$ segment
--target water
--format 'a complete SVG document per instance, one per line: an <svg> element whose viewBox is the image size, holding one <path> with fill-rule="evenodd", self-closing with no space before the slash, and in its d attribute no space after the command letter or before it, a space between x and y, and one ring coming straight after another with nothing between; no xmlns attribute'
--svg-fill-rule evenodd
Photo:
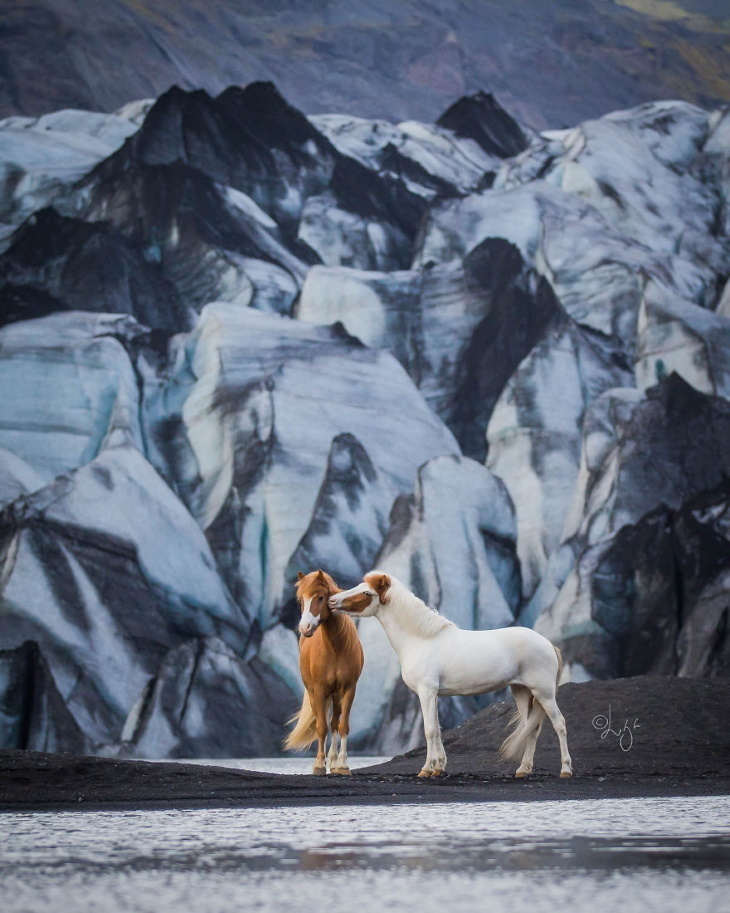
<svg viewBox="0 0 730 913"><path fill-rule="evenodd" d="M5 913L127 913L238 913L242 910L294 913L331 907L358 913L394 910L403 913L486 911L490 913L566 913L572 911L639 913L723 913L730 910L730 797L408 805L176 811L35 813L0 814L0 909Z"/></svg>
<svg viewBox="0 0 730 913"><path fill-rule="evenodd" d="M213 766L226 767L269 773L295 774L306 775L311 774L314 761L314 757L291 756L278 758L210 759L195 759L194 763ZM349 755L348 760L349 765L352 770L383 763L391 760L391 756L357 756Z"/></svg>

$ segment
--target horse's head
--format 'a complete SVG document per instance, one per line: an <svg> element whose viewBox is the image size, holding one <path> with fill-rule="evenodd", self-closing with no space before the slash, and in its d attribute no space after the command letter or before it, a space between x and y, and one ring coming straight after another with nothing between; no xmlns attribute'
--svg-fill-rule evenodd
<svg viewBox="0 0 730 913"><path fill-rule="evenodd" d="M387 604L389 600L388 592L391 586L391 579L388 575L374 570L365 576L362 583L348 590L339 592L329 598L329 607L359 617L374 616L381 606Z"/></svg>
<svg viewBox="0 0 730 913"><path fill-rule="evenodd" d="M305 637L311 637L321 622L326 621L332 614L327 600L339 592L339 588L331 577L321 569L304 575L300 572L296 586L298 599L301 609L301 619L297 630Z"/></svg>

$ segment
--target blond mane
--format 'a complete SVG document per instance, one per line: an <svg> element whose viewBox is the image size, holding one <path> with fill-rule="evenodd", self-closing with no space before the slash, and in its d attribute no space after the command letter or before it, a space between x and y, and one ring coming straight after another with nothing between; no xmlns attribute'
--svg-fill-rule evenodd
<svg viewBox="0 0 730 913"><path fill-rule="evenodd" d="M454 623L438 613L436 609L429 606L408 589L404 584L388 573L391 583L387 596L389 607L398 615L399 621L413 633L418 636L426 638L433 637L444 629L456 627Z"/></svg>

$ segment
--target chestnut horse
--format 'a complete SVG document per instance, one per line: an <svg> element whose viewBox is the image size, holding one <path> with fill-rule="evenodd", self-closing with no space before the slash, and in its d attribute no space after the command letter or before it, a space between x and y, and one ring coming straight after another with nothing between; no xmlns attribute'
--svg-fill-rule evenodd
<svg viewBox="0 0 730 913"><path fill-rule="evenodd" d="M532 629L518 626L484 631L462 630L428 606L393 576L374 570L366 575L362 583L346 591L340 591L328 600L331 608L361 616L375 616L381 623L400 661L402 677L406 685L418 695L422 709L427 747L426 761L419 776L438 776L445 771L446 757L440 733L437 702L439 695L471 695L499 690L509 685L516 701L519 725L503 743L501 751L504 758L522 758L515 776L522 777L532 772L535 747L545 716L549 718L559 739L561 759L560 777L570 777L572 773L565 721L556 703L556 692L562 666L561 652L547 639Z"/></svg>
<svg viewBox="0 0 730 913"><path fill-rule="evenodd" d="M291 721L297 723L283 744L289 750L308 748L317 739L319 749L312 769L315 775L327 774L325 752L329 716L332 741L327 758L330 774L349 775L347 748L350 712L363 663L363 653L354 622L347 616L334 613L329 607L328 599L340 591L332 578L320 569L305 575L298 573L297 596L303 614L298 627L300 634L300 668L305 690L301 709Z"/></svg>

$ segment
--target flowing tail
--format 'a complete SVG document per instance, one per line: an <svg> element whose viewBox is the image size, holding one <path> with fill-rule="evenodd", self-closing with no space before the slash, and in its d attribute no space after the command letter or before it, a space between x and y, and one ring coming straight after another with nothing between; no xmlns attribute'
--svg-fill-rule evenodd
<svg viewBox="0 0 730 913"><path fill-rule="evenodd" d="M556 691L558 687L559 687L564 665L562 654L559 648L553 645L558 661L558 669L556 679Z"/></svg>
<svg viewBox="0 0 730 913"><path fill-rule="evenodd" d="M527 743L542 722L546 714L541 704L532 695L527 717L523 722L519 712L514 713L509 725L515 727L513 732L505 739L500 748L500 756L504 759L521 759ZM563 669L562 653L557 647L553 645L558 662L558 668L556 678L556 691L559 684Z"/></svg>
<svg viewBox="0 0 730 913"><path fill-rule="evenodd" d="M308 693L305 690L301 708L292 719L288 721L288 725L295 724L293 729L284 741L283 746L286 750L299 750L308 748L317 738L316 723L316 718L311 705Z"/></svg>

